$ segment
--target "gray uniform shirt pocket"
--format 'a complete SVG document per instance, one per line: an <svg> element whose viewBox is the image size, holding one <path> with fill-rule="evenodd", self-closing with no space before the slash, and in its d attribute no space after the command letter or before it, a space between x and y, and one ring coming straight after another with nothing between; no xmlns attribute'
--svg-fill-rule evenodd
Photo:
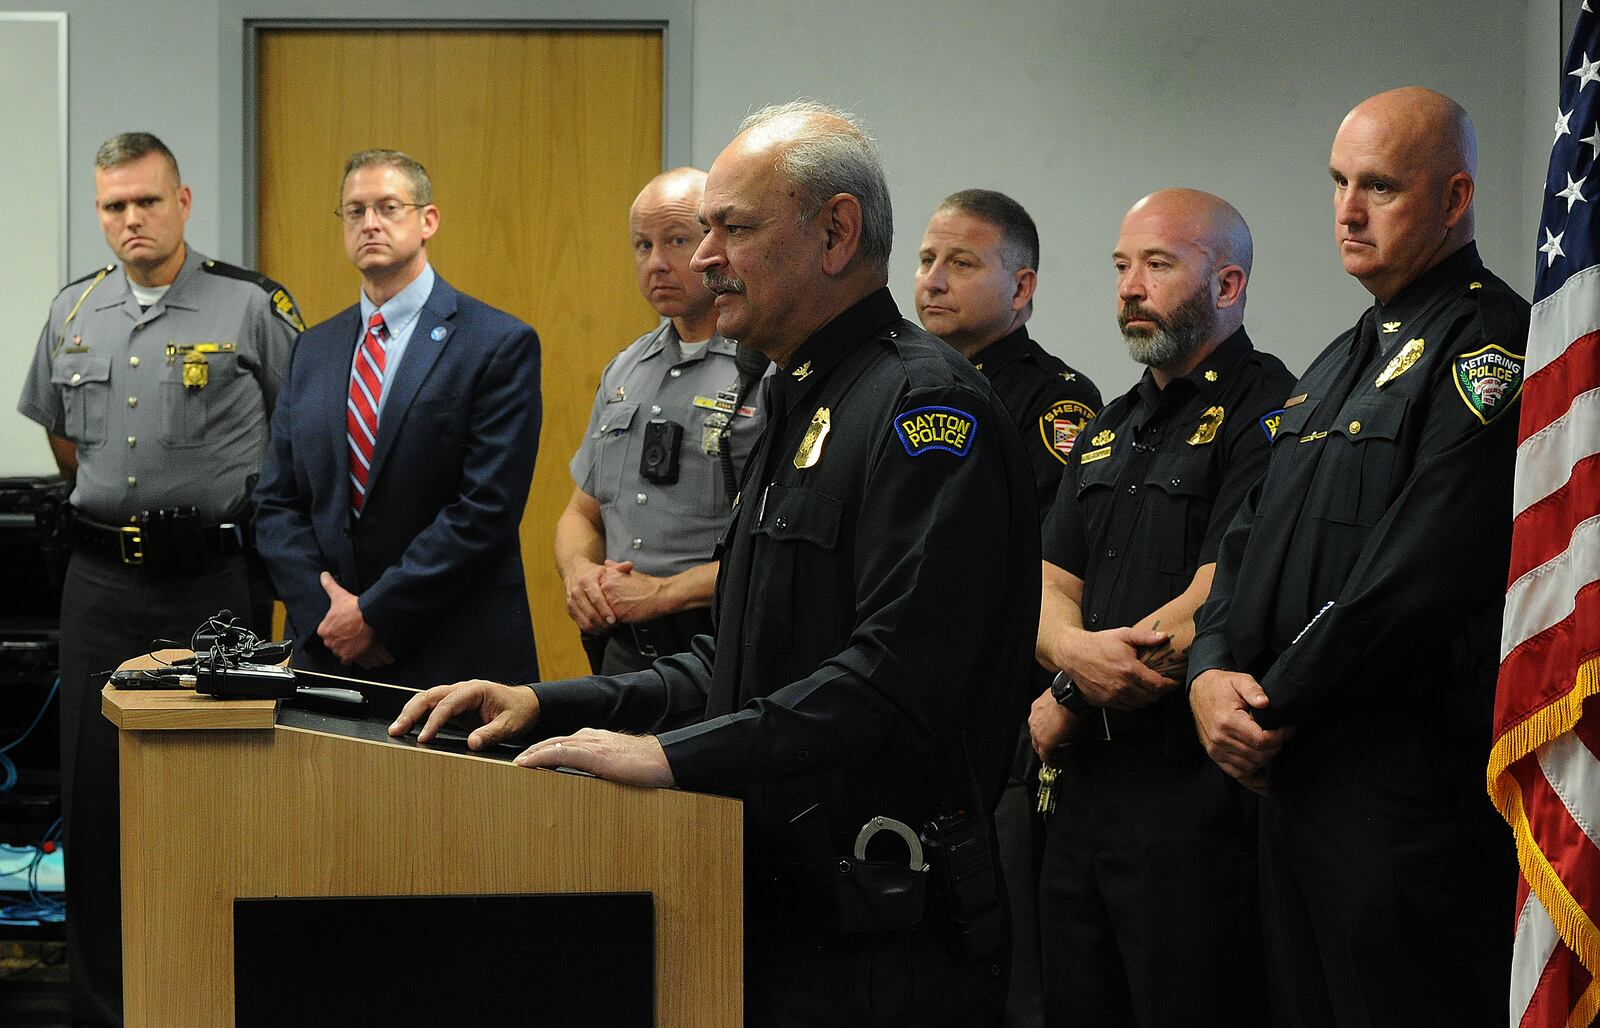
<svg viewBox="0 0 1600 1028"><path fill-rule="evenodd" d="M111 389L110 382L110 358L107 354L61 354L51 368L51 381L61 392L66 438L73 440L79 448L87 449L102 445L106 440Z"/></svg>

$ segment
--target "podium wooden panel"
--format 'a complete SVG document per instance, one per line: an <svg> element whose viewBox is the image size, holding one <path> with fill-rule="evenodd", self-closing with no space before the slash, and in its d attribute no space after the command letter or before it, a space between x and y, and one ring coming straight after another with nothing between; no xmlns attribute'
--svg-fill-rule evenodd
<svg viewBox="0 0 1600 1028"><path fill-rule="evenodd" d="M185 691L123 691L105 687L102 711L120 728L124 981L127 1025L230 1025L233 1020L233 899L240 898L648 891L654 895L657 1025L738 1025L742 1019L742 810L735 800L668 790L637 789L555 771L529 770L482 757L373 742L274 724L274 701L223 701Z"/></svg>

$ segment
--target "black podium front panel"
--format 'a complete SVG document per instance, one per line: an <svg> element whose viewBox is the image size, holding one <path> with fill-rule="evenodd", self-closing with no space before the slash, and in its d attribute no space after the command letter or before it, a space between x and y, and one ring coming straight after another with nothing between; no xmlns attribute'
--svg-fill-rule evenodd
<svg viewBox="0 0 1600 1028"><path fill-rule="evenodd" d="M653 1023L654 930L652 897L647 893L239 899L234 901L235 1021L239 1027L294 1025L434 1025L647 1026Z"/></svg>

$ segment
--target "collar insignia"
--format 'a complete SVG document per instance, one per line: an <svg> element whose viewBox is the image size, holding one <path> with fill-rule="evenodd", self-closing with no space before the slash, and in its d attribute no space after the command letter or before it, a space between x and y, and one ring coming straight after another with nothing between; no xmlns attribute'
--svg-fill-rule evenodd
<svg viewBox="0 0 1600 1028"><path fill-rule="evenodd" d="M1384 322L1381 327L1383 333L1388 334L1398 332L1402 326L1402 322L1398 321L1391 321L1389 322Z"/></svg>
<svg viewBox="0 0 1600 1028"><path fill-rule="evenodd" d="M1206 382L1216 382L1219 376L1216 370L1206 370L1203 376Z"/></svg>
<svg viewBox="0 0 1600 1028"><path fill-rule="evenodd" d="M809 360L793 370L792 374L796 379L802 381L812 373L811 362Z"/></svg>

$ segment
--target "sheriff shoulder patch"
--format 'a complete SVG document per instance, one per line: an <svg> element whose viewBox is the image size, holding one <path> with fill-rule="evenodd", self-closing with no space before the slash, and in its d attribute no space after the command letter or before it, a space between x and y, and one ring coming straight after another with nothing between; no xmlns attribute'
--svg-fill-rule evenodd
<svg viewBox="0 0 1600 1028"><path fill-rule="evenodd" d="M1525 365L1525 355L1513 353L1493 343L1484 348L1456 357L1453 363L1455 387L1469 411L1485 425L1515 400L1521 390Z"/></svg>
<svg viewBox="0 0 1600 1028"><path fill-rule="evenodd" d="M1259 423L1271 443L1275 438L1286 409L1279 409L1268 413L1259 418Z"/></svg>
<svg viewBox="0 0 1600 1028"><path fill-rule="evenodd" d="M964 458L970 450L977 425L975 418L967 412L945 406L926 406L897 414L893 428L909 456L919 456L932 450L941 450Z"/></svg>
<svg viewBox="0 0 1600 1028"><path fill-rule="evenodd" d="M1061 400L1052 405L1040 418L1039 429L1041 440L1051 456L1065 464L1068 460L1079 432L1094 415L1094 411L1087 405L1073 400Z"/></svg>

